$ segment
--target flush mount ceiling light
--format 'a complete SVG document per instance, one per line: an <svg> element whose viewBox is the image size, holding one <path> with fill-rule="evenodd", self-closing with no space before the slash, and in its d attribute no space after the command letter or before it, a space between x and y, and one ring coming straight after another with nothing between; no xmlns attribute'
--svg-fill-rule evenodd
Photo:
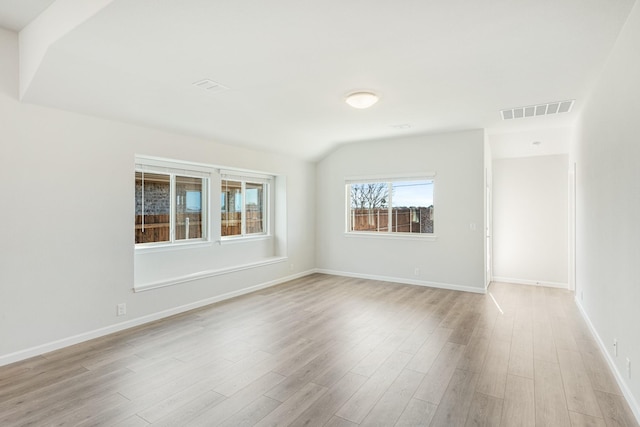
<svg viewBox="0 0 640 427"><path fill-rule="evenodd" d="M369 108L377 102L379 98L375 93L367 91L358 91L350 94L346 97L345 102L349 105L354 108L361 109Z"/></svg>

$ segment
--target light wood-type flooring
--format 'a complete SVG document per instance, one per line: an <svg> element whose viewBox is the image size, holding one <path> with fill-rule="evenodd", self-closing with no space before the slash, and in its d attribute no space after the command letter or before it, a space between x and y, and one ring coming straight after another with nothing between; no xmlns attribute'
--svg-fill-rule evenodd
<svg viewBox="0 0 640 427"><path fill-rule="evenodd" d="M638 426L574 302L572 293L556 289L493 283L486 295L316 274L301 279L0 368L0 426L106 425L111 426L289 426Z"/></svg>

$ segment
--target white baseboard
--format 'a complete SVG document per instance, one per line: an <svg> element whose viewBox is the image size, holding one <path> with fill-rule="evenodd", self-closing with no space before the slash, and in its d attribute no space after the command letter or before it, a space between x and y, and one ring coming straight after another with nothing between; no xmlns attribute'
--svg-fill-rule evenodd
<svg viewBox="0 0 640 427"><path fill-rule="evenodd" d="M87 341L144 324L202 307L221 301L270 287L315 273L315 270L309 270L304 272L291 275L253 286L230 292L169 309L141 317L83 333L51 342L26 349L0 356L0 366L6 365L40 355L66 347Z"/></svg>
<svg viewBox="0 0 640 427"><path fill-rule="evenodd" d="M580 302L576 297L575 302L578 307L581 314L587 324L611 370L614 374L615 379L631 409L638 423L640 424L640 406L627 385L610 354L607 350L607 346L605 345Z"/></svg>
<svg viewBox="0 0 640 427"><path fill-rule="evenodd" d="M481 287L475 287L460 285L436 282L418 280L383 276L356 273L323 269L314 270L318 273L341 276L366 279L398 283L436 288L468 292L486 294L486 290L483 283Z"/></svg>
<svg viewBox="0 0 640 427"><path fill-rule="evenodd" d="M493 277L492 280L496 282L502 282L507 283L527 285L536 286L542 286L555 288L568 289L568 283L541 281L521 279L501 277Z"/></svg>

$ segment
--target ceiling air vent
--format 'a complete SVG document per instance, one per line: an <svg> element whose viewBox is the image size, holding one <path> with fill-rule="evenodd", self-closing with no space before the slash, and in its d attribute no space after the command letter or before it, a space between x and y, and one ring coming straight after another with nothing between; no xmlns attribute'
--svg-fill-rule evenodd
<svg viewBox="0 0 640 427"><path fill-rule="evenodd" d="M221 84L209 79L204 79L193 83L193 86L203 89L210 93L215 93L223 91L230 89L229 88Z"/></svg>
<svg viewBox="0 0 640 427"><path fill-rule="evenodd" d="M530 117L563 113L570 112L574 104L575 100L569 100L565 101L551 102L550 103L507 109L500 111L503 120L507 120Z"/></svg>

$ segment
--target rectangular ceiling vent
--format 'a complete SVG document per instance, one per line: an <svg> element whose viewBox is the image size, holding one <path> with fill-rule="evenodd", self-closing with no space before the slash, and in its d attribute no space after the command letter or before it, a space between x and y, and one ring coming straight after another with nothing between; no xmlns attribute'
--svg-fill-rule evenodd
<svg viewBox="0 0 640 427"><path fill-rule="evenodd" d="M507 109L500 111L503 120L519 119L520 118L557 114L570 112L574 104L575 100L569 100L565 101L551 102L550 103Z"/></svg>
<svg viewBox="0 0 640 427"><path fill-rule="evenodd" d="M216 93L224 91L229 89L229 88L221 84L209 79L204 79L193 83L193 86L203 89L210 93Z"/></svg>

